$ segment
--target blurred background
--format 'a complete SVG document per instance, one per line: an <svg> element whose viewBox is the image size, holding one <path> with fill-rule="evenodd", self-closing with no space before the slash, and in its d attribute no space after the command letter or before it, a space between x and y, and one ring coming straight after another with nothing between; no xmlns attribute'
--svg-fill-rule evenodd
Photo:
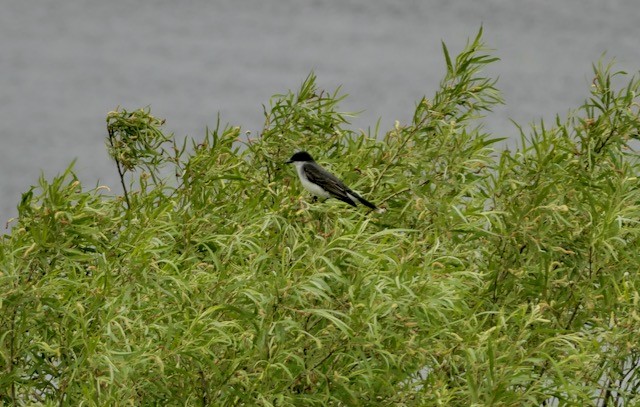
<svg viewBox="0 0 640 407"><path fill-rule="evenodd" d="M150 106L155 116L166 118L166 131L202 139L207 126L214 127L219 112L222 121L256 133L263 124L262 105L274 94L297 89L312 69L317 74L319 86L330 91L341 85L349 97L342 104L342 111L364 111L352 121L353 130L373 128L380 118L382 134L396 121L409 122L416 103L423 95L431 98L446 70L440 42L446 42L453 57L483 25L485 42L501 60L485 74L499 78L498 86L507 102L486 117L486 129L497 137L517 138L518 133L510 118L523 125L542 119L548 122L579 106L589 94L593 64L603 57L616 59L618 68L632 74L640 70L640 54L638 50L640 4L635 0L492 0L451 2L447 0L420 1L414 0L216 0L154 1L2 0L0 10L0 166L0 226L16 214L21 193L36 183L41 174L50 179L77 159L75 170L86 188L107 184L115 194L121 192L114 162L110 162L105 149L105 116L118 105L127 109Z"/></svg>

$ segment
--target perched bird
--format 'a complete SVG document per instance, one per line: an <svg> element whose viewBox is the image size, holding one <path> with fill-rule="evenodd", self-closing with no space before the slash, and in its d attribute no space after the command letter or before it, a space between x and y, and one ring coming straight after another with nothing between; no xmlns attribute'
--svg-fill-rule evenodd
<svg viewBox="0 0 640 407"><path fill-rule="evenodd" d="M366 200L346 186L342 181L319 165L307 152L303 151L294 154L286 163L295 165L300 180L304 188L314 196L314 199L320 198L327 199L331 197L335 198L355 207L359 203L364 205L374 210L378 209L375 205Z"/></svg>

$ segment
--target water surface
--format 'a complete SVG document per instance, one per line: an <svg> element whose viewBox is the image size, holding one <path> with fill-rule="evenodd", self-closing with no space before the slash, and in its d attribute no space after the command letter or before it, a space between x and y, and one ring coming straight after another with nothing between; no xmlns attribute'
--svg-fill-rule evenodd
<svg viewBox="0 0 640 407"><path fill-rule="evenodd" d="M592 64L607 50L609 57L618 57L619 67L633 73L640 69L638 14L640 8L634 0L496 1L393 1L371 0L322 1L203 0L138 2L133 0L93 1L4 0L0 12L0 136L4 146L0 151L0 223L15 215L21 193L36 183L41 172L50 179L77 157L76 171L87 188L100 183L120 191L115 168L108 158L104 146L106 113L118 106L132 109L150 105L154 114L167 119L166 129L182 136L201 137L220 111L222 120L255 132L262 125L262 106L271 95L297 88L312 69L318 77L320 86L330 90L341 84L350 97L341 105L345 111L365 111L353 121L354 129L372 127L380 117L382 130L392 127L394 120L409 121L415 104L423 95L432 96L445 70L440 41L445 40L454 55L483 24L486 41L501 59L487 74L497 77L507 103L487 118L487 129L501 137L514 137L517 133L509 118L524 124L542 118L551 121L556 113L564 114L588 96Z"/></svg>

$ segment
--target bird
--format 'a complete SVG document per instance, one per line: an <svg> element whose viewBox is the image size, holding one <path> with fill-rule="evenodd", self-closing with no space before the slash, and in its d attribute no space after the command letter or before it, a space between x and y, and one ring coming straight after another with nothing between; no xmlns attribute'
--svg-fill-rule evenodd
<svg viewBox="0 0 640 407"><path fill-rule="evenodd" d="M342 201L352 206L356 207L358 203L362 204L373 210L379 209L372 203L363 198L344 184L341 180L318 164L307 151L301 151L296 153L285 163L295 165L300 180L304 188L313 195L315 201L319 197L325 200L332 197Z"/></svg>

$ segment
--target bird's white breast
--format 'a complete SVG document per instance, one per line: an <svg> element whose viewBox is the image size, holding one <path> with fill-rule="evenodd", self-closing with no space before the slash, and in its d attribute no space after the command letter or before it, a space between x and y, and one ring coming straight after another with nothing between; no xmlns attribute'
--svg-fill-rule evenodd
<svg viewBox="0 0 640 407"><path fill-rule="evenodd" d="M314 196L321 198L329 198L330 196L326 191L317 185L309 181L306 176L303 169L304 162L294 162L300 180L304 188Z"/></svg>

